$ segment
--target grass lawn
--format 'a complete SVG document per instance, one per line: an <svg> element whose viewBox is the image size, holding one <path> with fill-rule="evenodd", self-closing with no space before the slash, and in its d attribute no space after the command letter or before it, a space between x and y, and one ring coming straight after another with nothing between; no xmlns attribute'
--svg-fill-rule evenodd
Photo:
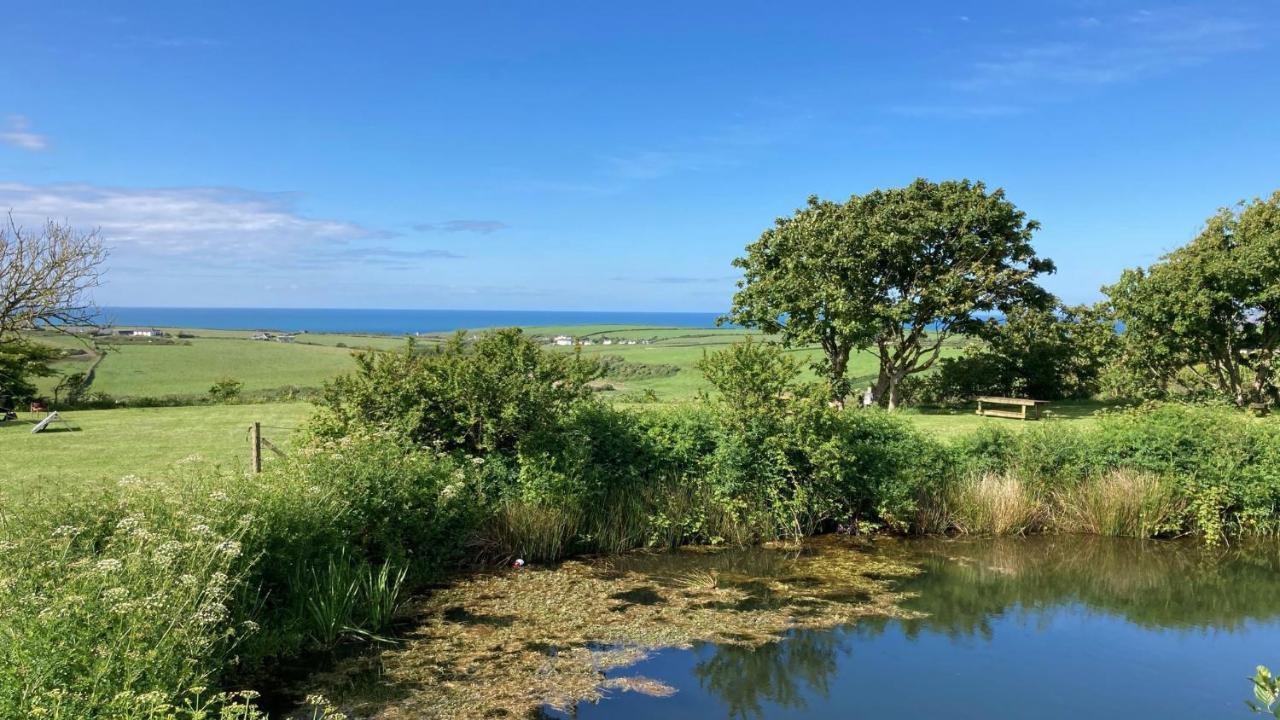
<svg viewBox="0 0 1280 720"><path fill-rule="evenodd" d="M256 420L264 425L263 436L277 445L287 444L292 429L300 426L310 414L312 407L305 403L256 404L73 411L62 413L75 430L56 423L50 430L34 435L29 432L37 416L21 412L19 420L0 424L0 493L21 493L45 483L89 482L106 479L111 481L129 473L147 477L164 471L175 462L193 456L218 464L247 466L249 457L248 427ZM271 462L273 454L264 449L264 462Z"/></svg>
<svg viewBox="0 0 1280 720"><path fill-rule="evenodd" d="M1043 421L1024 421L1016 419L981 416L976 415L972 407L954 410L908 408L903 410L903 416L924 431L945 439L950 439L988 425L1017 430L1033 427L1043 422L1060 422L1079 427L1095 422L1095 413L1110 406L1105 403L1090 400L1086 401L1058 401L1050 403Z"/></svg>

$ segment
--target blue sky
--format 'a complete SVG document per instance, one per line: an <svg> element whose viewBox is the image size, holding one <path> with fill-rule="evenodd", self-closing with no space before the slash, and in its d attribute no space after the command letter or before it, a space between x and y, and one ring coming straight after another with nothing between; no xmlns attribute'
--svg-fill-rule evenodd
<svg viewBox="0 0 1280 720"><path fill-rule="evenodd" d="M975 178L1006 189L1011 199L1044 225L1035 243L1060 269L1045 285L1069 301L1089 301L1126 266L1145 264L1189 239L1214 208L1280 188L1280 15L1276 1L1191 3L1058 2L960 3L545 2L461 3L163 2L27 2L8 8L0 70L0 205L27 226L51 217L101 229L114 251L100 303L120 305L655 310L722 311L734 288L730 261L773 220L816 194L834 199L914 179Z"/></svg>

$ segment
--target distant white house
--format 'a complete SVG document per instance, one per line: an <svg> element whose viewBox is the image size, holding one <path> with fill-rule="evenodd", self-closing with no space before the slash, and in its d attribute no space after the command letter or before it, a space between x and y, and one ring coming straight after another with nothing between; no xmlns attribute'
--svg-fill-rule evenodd
<svg viewBox="0 0 1280 720"><path fill-rule="evenodd" d="M162 337L166 334L160 330L152 328L146 329L129 329L117 330L116 334L120 336L141 337Z"/></svg>
<svg viewBox="0 0 1280 720"><path fill-rule="evenodd" d="M614 340L606 338L601 341L602 346L603 345L612 345Z"/></svg>
<svg viewBox="0 0 1280 720"><path fill-rule="evenodd" d="M572 346L574 341L573 337L563 336L557 336L553 339L553 343L558 346Z"/></svg>
<svg viewBox="0 0 1280 720"><path fill-rule="evenodd" d="M253 340L264 341L268 341L273 339L273 335L269 333L264 332L260 332L255 334L250 338Z"/></svg>

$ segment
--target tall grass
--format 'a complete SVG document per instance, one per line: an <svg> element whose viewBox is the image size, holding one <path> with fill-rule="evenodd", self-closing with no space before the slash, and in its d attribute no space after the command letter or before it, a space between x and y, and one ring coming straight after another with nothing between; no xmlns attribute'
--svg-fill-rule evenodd
<svg viewBox="0 0 1280 720"><path fill-rule="evenodd" d="M1036 531L1043 527L1045 516L1044 506L1028 485L1013 474L985 473L968 477L955 484L946 496L947 515L956 531L969 534L1014 535Z"/></svg>
<svg viewBox="0 0 1280 720"><path fill-rule="evenodd" d="M1053 493L1052 500L1053 527L1062 531L1110 536L1148 538L1175 533L1180 530L1186 507L1186 501L1179 497L1173 483L1151 473L1123 469L1087 479L1076 485Z"/></svg>

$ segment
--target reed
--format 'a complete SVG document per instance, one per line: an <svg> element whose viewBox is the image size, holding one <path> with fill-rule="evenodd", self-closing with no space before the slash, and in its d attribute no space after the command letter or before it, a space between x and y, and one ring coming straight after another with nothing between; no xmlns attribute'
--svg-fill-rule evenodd
<svg viewBox="0 0 1280 720"><path fill-rule="evenodd" d="M1171 483L1154 474L1121 469L1103 475L1089 478L1072 487L1053 493L1053 525L1061 531L1113 536L1145 538L1173 534L1181 527L1186 506Z"/></svg>
<svg viewBox="0 0 1280 720"><path fill-rule="evenodd" d="M1008 473L986 473L968 477L957 482L946 495L946 508L953 528L960 533L991 535L1018 535L1039 530L1044 527L1046 516L1045 510L1040 500L1028 485L1015 475Z"/></svg>

